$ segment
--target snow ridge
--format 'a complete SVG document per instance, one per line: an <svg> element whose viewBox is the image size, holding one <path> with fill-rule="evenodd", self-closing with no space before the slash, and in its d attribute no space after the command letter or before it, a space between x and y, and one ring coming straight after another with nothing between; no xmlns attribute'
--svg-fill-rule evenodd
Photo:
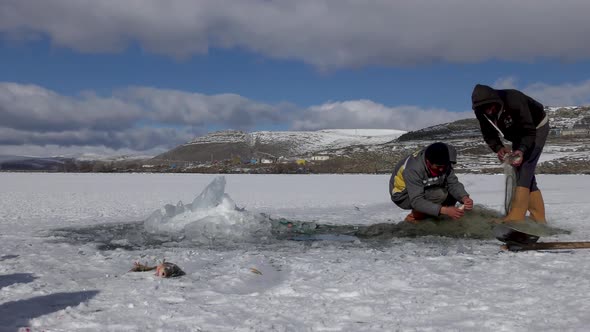
<svg viewBox="0 0 590 332"><path fill-rule="evenodd" d="M185 144L185 146L202 144L239 143L245 143L251 146L258 144L277 144L292 145L295 143L294 149L300 154L340 148L357 145L373 145L382 144L393 141L406 132L406 131L391 129L326 129L328 130L310 131L260 131L249 133L233 130L215 132L195 139Z"/></svg>

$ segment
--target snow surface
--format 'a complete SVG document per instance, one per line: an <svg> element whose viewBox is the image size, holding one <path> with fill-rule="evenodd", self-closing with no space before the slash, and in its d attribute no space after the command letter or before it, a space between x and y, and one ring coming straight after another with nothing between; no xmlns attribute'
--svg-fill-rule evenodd
<svg viewBox="0 0 590 332"><path fill-rule="evenodd" d="M497 239L443 236L397 237L378 241L345 237L322 237L323 241L300 241L271 239L267 222L281 218L311 223L353 226L401 221L406 213L391 203L387 191L388 175L229 175L224 178L201 174L82 174L0 173L0 332L28 328L32 331L269 331L500 331L547 330L586 331L590 323L590 259L590 249L559 252L500 252ZM590 228L587 223L590 207L587 191L590 177L579 175L538 175L539 186L543 189L549 222L572 233L545 237L541 240L590 240ZM504 175L459 175L476 203L501 212L503 207ZM178 264L187 273L180 278L160 279L151 272L128 272L134 261L153 264L162 259ZM137 234L142 229L161 242L150 242ZM142 247L126 250L125 245L145 242ZM116 235L123 237L104 246L106 239ZM202 234L211 242L203 245Z"/></svg>

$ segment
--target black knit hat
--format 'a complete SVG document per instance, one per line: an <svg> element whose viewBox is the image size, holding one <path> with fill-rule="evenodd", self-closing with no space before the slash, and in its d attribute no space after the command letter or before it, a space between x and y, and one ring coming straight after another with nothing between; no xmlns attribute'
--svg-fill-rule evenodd
<svg viewBox="0 0 590 332"><path fill-rule="evenodd" d="M449 151L447 145L441 142L437 142L428 146L425 151L425 157L430 163L440 165L450 165L450 160Z"/></svg>

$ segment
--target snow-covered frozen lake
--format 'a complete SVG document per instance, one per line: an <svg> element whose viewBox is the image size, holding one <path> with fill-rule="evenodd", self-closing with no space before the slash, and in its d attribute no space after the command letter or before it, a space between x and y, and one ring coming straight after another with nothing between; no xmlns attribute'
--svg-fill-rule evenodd
<svg viewBox="0 0 590 332"><path fill-rule="evenodd" d="M400 222L406 213L391 203L387 192L389 175L227 175L224 204L232 201L246 211L211 209L205 226L192 225L191 234L178 233L177 225L186 225L194 215L174 217L177 223L167 222L176 239L142 244L136 233L152 213L168 204L191 203L217 175L137 174L80 174L0 173L0 331L126 331L510 331L539 330L588 331L590 324L590 249L559 252L500 252L500 242L492 238L424 236L415 238L394 237L377 241L344 237L326 238L322 241L298 241L251 236L268 230L263 222L283 218L309 223L350 226ZM545 198L549 224L572 232L541 239L571 241L590 240L590 200L588 193L590 175L542 175L537 178ZM458 175L477 204L499 211L503 210L504 175ZM152 264L163 259L178 264L187 274L179 278L162 279L149 272L128 272L136 260ZM221 243L193 242L201 231L226 236ZM104 240L115 235L121 237L105 246ZM243 235L230 235L227 230L245 231Z"/></svg>

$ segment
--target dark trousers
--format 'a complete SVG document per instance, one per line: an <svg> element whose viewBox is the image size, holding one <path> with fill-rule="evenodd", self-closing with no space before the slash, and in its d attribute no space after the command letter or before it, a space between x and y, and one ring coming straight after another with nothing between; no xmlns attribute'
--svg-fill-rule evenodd
<svg viewBox="0 0 590 332"><path fill-rule="evenodd" d="M535 174L535 170L547 138L549 133L549 123L536 130L536 139L533 148L525 154L523 163L518 167L515 170L517 182L517 186L529 188L531 192L538 190Z"/></svg>

